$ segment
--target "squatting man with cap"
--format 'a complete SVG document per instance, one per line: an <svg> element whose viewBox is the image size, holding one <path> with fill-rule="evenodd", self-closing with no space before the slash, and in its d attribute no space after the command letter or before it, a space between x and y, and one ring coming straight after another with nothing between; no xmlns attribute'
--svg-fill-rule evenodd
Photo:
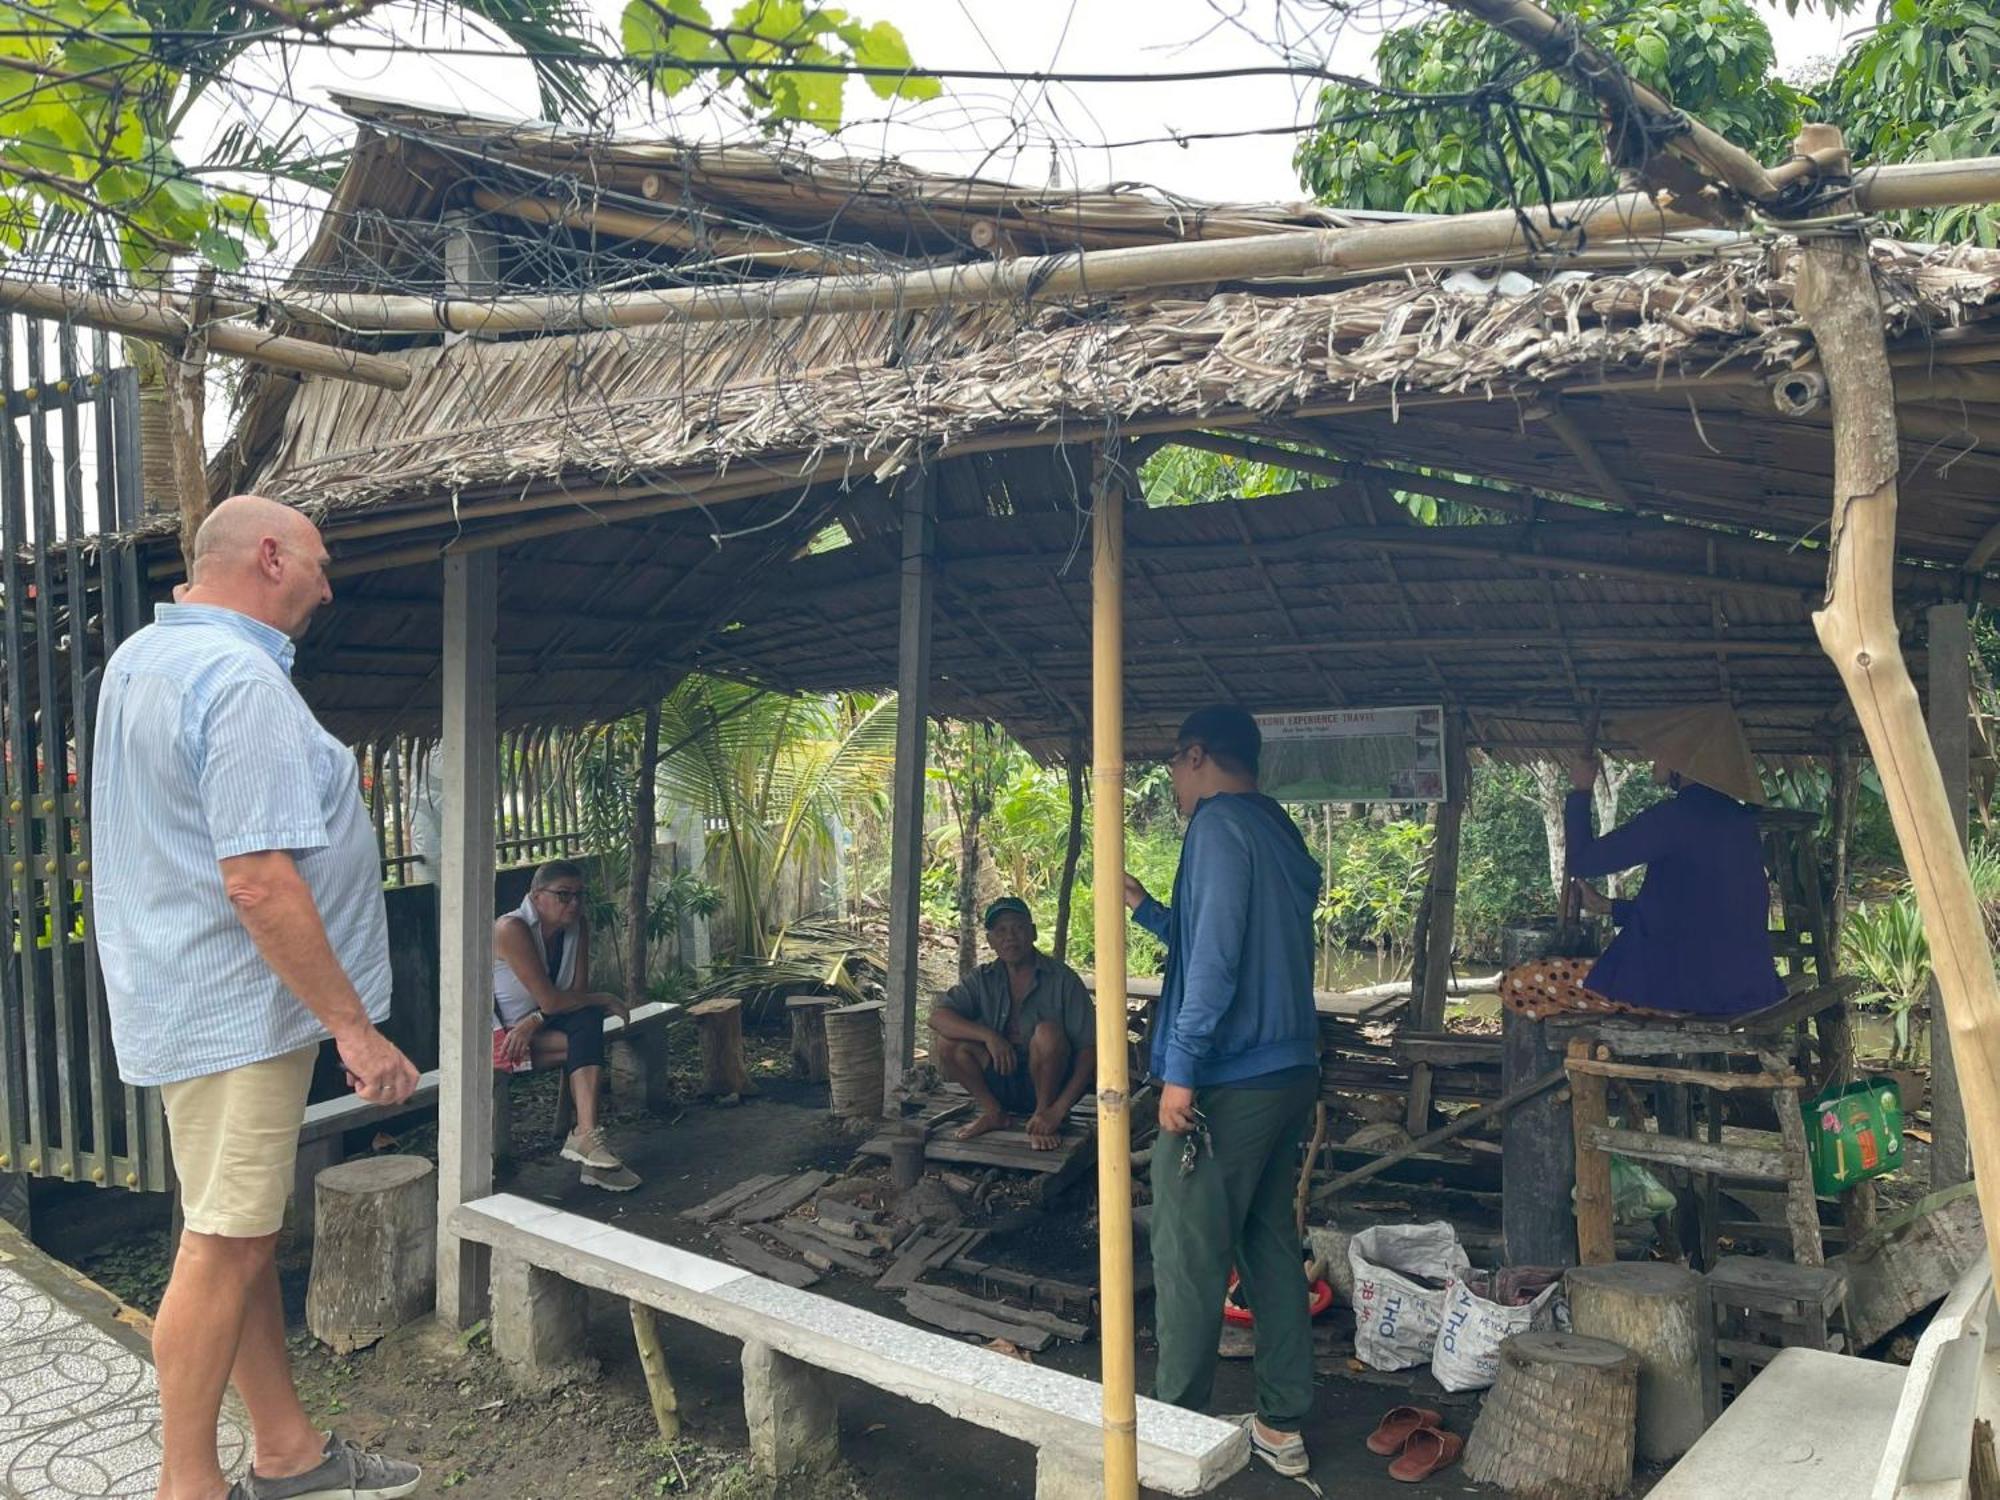
<svg viewBox="0 0 2000 1500"><path fill-rule="evenodd" d="M352 753L318 724L291 681L294 643L331 594L319 531L299 512L261 497L236 496L215 507L196 535L191 582L113 654L105 669L91 764L92 823L98 862L94 917L118 1068L126 1084L160 1088L186 1224L154 1328L163 1449L159 1500L395 1500L416 1490L421 1472L317 1429L301 1405L291 1376L273 1248L293 1179L299 1127L321 1043L331 1037L354 1092L372 1104L400 1105L418 1082L413 1064L376 1027L389 1013L391 982L379 857ZM252 1421L254 1449L250 1472L232 1487L220 1468L216 1432L225 1385L234 1385Z"/></svg>
<svg viewBox="0 0 2000 1500"><path fill-rule="evenodd" d="M1030 1142L1037 1151L1057 1148L1068 1112L1095 1083L1094 1009L1080 977L1065 963L1036 949L1037 932L1027 903L1010 895L993 902L984 915L987 939L996 957L942 995L930 1016L938 1068L972 1095L979 1114L957 1134L968 1140L1006 1126L1015 1115L1024 1116Z"/></svg>

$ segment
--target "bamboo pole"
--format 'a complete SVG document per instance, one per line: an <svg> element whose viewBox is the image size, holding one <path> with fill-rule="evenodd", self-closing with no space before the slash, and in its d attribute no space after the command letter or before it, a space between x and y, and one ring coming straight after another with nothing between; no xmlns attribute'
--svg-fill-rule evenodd
<svg viewBox="0 0 2000 1500"><path fill-rule="evenodd" d="M1123 985L1104 983L1096 993L1099 1216L1105 1500L1137 1500L1135 1328L1129 1100L1127 996ZM1122 976L1127 972L1127 918L1121 874L1125 868L1123 702L1123 480L1100 449L1093 478L1093 891L1097 973Z"/></svg>
<svg viewBox="0 0 2000 1500"><path fill-rule="evenodd" d="M196 332L196 323L182 303L156 303L129 296L87 291L0 276L0 307L114 333L178 349ZM403 362L220 320L204 324L209 351L276 368L323 375L401 391L411 383L411 370Z"/></svg>
<svg viewBox="0 0 2000 1500"><path fill-rule="evenodd" d="M1824 607L1813 616L1820 639L1843 679L1874 759L1918 902L1952 1039L1989 1252L2000 1259L2000 992L1962 845L1915 686L1902 656L1892 585L1899 451L1892 378L1864 225L1812 235L1802 243L1795 301L1816 340L1834 414L1835 469L1831 568ZM1799 137L1802 150L1841 142L1829 127L1810 127Z"/></svg>
<svg viewBox="0 0 2000 1500"><path fill-rule="evenodd" d="M705 228L683 219L626 210L602 204L570 204L539 197L480 188L472 193L472 202L479 210L528 222L677 248L702 250L719 257L774 261L805 270L821 270L859 263L856 257L830 253L816 246L786 242L767 235L721 227Z"/></svg>
<svg viewBox="0 0 2000 1500"><path fill-rule="evenodd" d="M1229 280L1352 274L1535 250L1545 253L1607 241L1652 241L1678 230L1711 227L1707 218L1662 207L1643 193L1622 193L1522 210L1506 209L1349 229L1287 232L1220 241L1191 241L913 269L876 275L769 280L580 297L576 294L472 300L361 293L285 292L260 304L267 314L370 332L550 332L677 323L703 323L857 312L909 311L1006 299L1033 301ZM1856 184L1856 200L1864 211L2000 200L2000 157L1979 160L1876 168Z"/></svg>

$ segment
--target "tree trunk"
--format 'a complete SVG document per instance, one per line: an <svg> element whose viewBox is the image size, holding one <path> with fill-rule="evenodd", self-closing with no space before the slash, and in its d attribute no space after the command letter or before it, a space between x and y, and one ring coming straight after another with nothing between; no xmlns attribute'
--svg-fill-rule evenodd
<svg viewBox="0 0 2000 1500"><path fill-rule="evenodd" d="M1814 334L1832 403L1835 464L1830 573L1825 605L1813 618L1822 646L1843 678L1879 774L1931 947L1935 978L1945 1006L1989 1248L2000 1258L2000 992L1964 850L1915 688L1904 660L1893 591L1898 477L1901 459L1893 380L1886 354L1881 306L1865 232L1821 234L1799 245L1794 303ZM1839 132L1820 125L1802 132L1801 143L1839 142Z"/></svg>
<svg viewBox="0 0 2000 1500"><path fill-rule="evenodd" d="M1067 962L1075 882L1082 846L1083 809L1086 760L1084 748L1080 740L1073 743L1067 765L1069 821L1063 871L1059 888L1056 927L1052 952L1059 961Z"/></svg>
<svg viewBox="0 0 2000 1500"><path fill-rule="evenodd" d="M1632 1351L1638 1360L1637 1456L1650 1463L1668 1463L1686 1453L1705 1431L1700 1345L1706 1311L1701 1276L1684 1267L1655 1263L1629 1262L1571 1269L1565 1277L1574 1333L1606 1340Z"/></svg>
<svg viewBox="0 0 2000 1500"><path fill-rule="evenodd" d="M1559 906L1564 896L1564 877L1566 868L1564 806L1569 786L1567 773L1559 764L1544 761L1531 764L1530 769L1536 788L1536 803L1545 831L1550 884Z"/></svg>
<svg viewBox="0 0 2000 1500"><path fill-rule="evenodd" d="M758 1092L748 1075L743 1046L742 999L730 997L703 1001L689 1007L688 1014L695 1021L700 1042L703 1075L700 1093L708 1097L741 1097Z"/></svg>
<svg viewBox="0 0 2000 1500"><path fill-rule="evenodd" d="M641 1004L646 994L651 880L657 832L656 785L662 710L657 700L646 711L638 759L633 818L627 906L627 952L625 958L625 982L628 1001Z"/></svg>
<svg viewBox="0 0 2000 1500"><path fill-rule="evenodd" d="M979 853L979 828L982 817L979 801L975 795L963 798L959 820L960 858L957 904L958 916L958 970L960 978L970 976L978 958L976 912Z"/></svg>
<svg viewBox="0 0 2000 1500"><path fill-rule="evenodd" d="M1466 1476L1528 1500L1611 1500L1631 1483L1639 1365L1631 1352L1607 1341L1551 1331L1514 1335L1501 1344L1498 1379L1485 1401L1465 1450Z"/></svg>
<svg viewBox="0 0 2000 1500"><path fill-rule="evenodd" d="M341 1355L365 1348L432 1310L435 1302L438 1198L434 1166L421 1156L389 1155L362 1158L325 1169L315 1182L316 1231L307 1301L307 1323L312 1334Z"/></svg>

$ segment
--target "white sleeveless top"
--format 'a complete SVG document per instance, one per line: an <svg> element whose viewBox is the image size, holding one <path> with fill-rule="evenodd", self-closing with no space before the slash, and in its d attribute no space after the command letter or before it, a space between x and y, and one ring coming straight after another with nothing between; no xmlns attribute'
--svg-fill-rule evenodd
<svg viewBox="0 0 2000 1500"><path fill-rule="evenodd" d="M534 998L506 958L496 953L493 968L493 983L497 1024L509 1028L537 1010ZM547 973L547 951L541 927L541 919L530 893L512 915L527 926L542 972ZM577 932L573 929L566 934L554 987L559 990L567 990L574 982L578 949Z"/></svg>

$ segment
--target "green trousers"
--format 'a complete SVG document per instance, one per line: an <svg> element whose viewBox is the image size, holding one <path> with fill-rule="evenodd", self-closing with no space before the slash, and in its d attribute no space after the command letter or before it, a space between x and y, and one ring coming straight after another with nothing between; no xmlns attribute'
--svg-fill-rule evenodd
<svg viewBox="0 0 2000 1500"><path fill-rule="evenodd" d="M1203 1150L1190 1173L1181 1173L1186 1137L1161 1130L1150 1158L1153 1205L1151 1236L1157 1342L1156 1399L1178 1406L1204 1410L1211 1397L1229 1275L1233 1264L1255 1319L1255 1369L1259 1417L1272 1429L1296 1431L1312 1406L1314 1385L1308 1295L1294 1213L1299 1147L1319 1088L1316 1076L1273 1091L1225 1086L1197 1090L1197 1105L1207 1119L1214 1150Z"/></svg>

